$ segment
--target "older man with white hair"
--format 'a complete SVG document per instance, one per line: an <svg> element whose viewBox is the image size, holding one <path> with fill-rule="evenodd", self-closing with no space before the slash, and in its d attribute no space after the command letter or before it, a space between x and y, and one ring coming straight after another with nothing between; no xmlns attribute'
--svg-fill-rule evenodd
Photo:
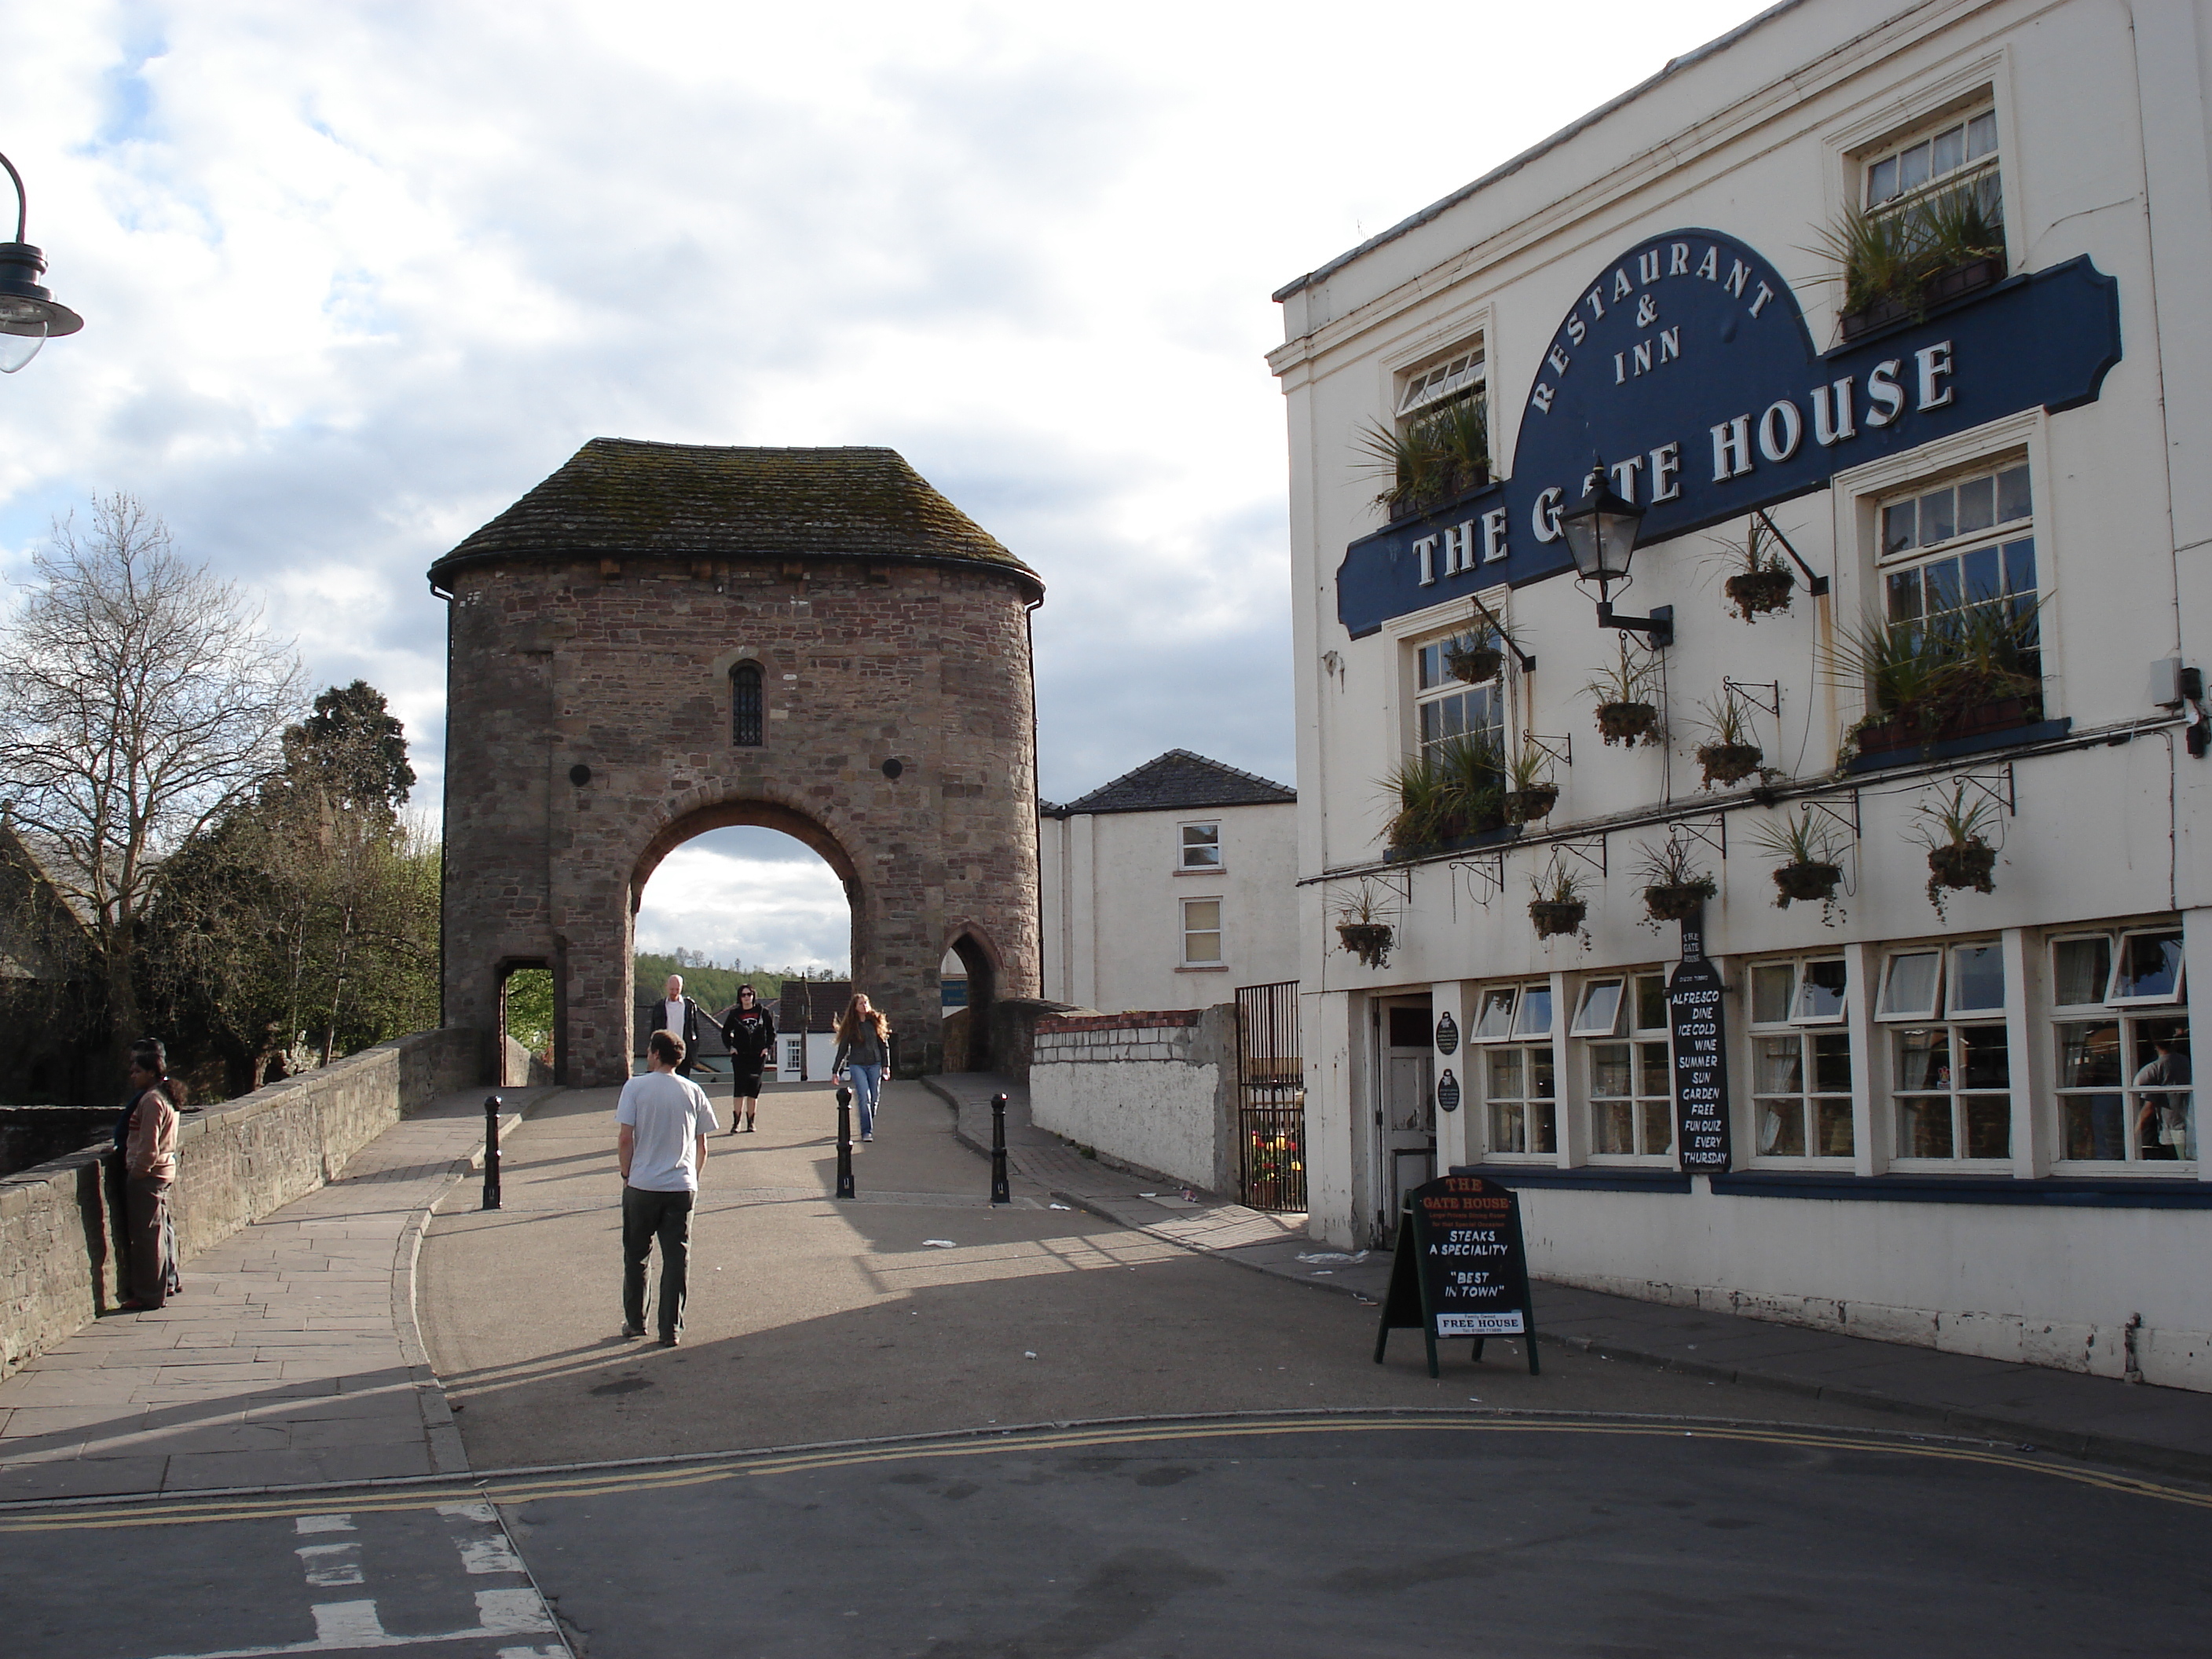
<svg viewBox="0 0 2212 1659"><path fill-rule="evenodd" d="M666 980L664 999L655 1006L652 1030L670 1031L680 1039L684 1051L676 1067L677 1074L689 1079L696 1061L700 1037L701 1010L696 1003L685 994L682 975L672 973Z"/></svg>

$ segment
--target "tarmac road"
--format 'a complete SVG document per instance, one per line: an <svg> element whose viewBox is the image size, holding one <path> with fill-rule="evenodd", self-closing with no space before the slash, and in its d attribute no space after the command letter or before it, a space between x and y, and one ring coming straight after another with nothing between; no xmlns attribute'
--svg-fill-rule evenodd
<svg viewBox="0 0 2212 1659"><path fill-rule="evenodd" d="M2201 1564L2212 1535L2212 1492L1981 1443L1859 1431L1594 1416L1573 1420L1346 1413L1059 1429L540 1472L334 1494L96 1507L4 1517L10 1654L117 1659L234 1659L415 1650L458 1658L682 1659L915 1655L920 1659L1189 1659L1210 1655L1659 1654L2203 1654L2212 1598ZM561 1626L551 1632L524 1564ZM88 1573L119 1588L88 1596Z"/></svg>

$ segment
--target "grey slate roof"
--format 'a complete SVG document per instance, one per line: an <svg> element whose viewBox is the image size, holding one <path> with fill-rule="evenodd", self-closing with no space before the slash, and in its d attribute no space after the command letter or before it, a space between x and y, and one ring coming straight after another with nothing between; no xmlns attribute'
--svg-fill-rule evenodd
<svg viewBox="0 0 2212 1659"><path fill-rule="evenodd" d="M1180 811L1226 806L1296 802L1295 790L1185 750L1174 749L1072 802L1061 805L1039 803L1042 815L1061 817L1079 814L1164 810Z"/></svg>
<svg viewBox="0 0 2212 1659"><path fill-rule="evenodd" d="M785 448L695 446L602 437L587 441L565 465L433 565L432 580L450 568L496 558L662 556L704 559L843 557L978 562L1006 569L1037 585L1034 572L925 481L897 453L886 447Z"/></svg>

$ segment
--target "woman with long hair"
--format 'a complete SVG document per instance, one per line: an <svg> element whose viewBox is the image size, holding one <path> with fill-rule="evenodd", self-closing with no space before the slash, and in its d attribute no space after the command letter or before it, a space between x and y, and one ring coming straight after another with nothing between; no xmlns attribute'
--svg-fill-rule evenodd
<svg viewBox="0 0 2212 1659"><path fill-rule="evenodd" d="M773 1013L759 1001L754 987L748 982L738 987L737 1004L726 1015L721 1030L733 1067L733 1108L730 1134L741 1131L753 1132L763 1073L773 1061L777 1034Z"/></svg>
<svg viewBox="0 0 2212 1659"><path fill-rule="evenodd" d="M849 1077L860 1114L860 1140L872 1141L872 1129L884 1073L887 1066L890 1026L882 1012L872 1007L865 994L855 994L836 1025L836 1048L832 1067L834 1078Z"/></svg>
<svg viewBox="0 0 2212 1659"><path fill-rule="evenodd" d="M130 1297L118 1305L125 1311L155 1310L180 1290L171 1194L178 1167L177 1151L179 1119L167 1079L165 1048L160 1042L148 1038L132 1045L129 1063L130 1096L118 1128L125 1164Z"/></svg>

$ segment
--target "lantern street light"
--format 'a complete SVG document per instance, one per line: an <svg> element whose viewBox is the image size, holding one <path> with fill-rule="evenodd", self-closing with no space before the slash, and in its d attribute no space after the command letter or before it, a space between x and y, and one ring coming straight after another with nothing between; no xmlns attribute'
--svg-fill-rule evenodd
<svg viewBox="0 0 2212 1659"><path fill-rule="evenodd" d="M1582 500L1559 513L1558 520L1577 570L1578 581L1595 581L1597 586L1597 616L1600 627L1643 633L1655 650L1673 643L1672 606L1655 607L1652 615L1644 617L1616 616L1607 597L1612 583L1628 583L1631 560L1644 510L1611 489L1604 464L1596 458Z"/></svg>
<svg viewBox="0 0 2212 1659"><path fill-rule="evenodd" d="M18 218L15 241L0 244L0 373L13 374L26 366L38 353L47 338L71 334L82 329L83 320L70 309L55 301L48 289L38 283L47 269L42 250L26 242L27 199L20 173L3 154L0 163L13 183L18 199Z"/></svg>

